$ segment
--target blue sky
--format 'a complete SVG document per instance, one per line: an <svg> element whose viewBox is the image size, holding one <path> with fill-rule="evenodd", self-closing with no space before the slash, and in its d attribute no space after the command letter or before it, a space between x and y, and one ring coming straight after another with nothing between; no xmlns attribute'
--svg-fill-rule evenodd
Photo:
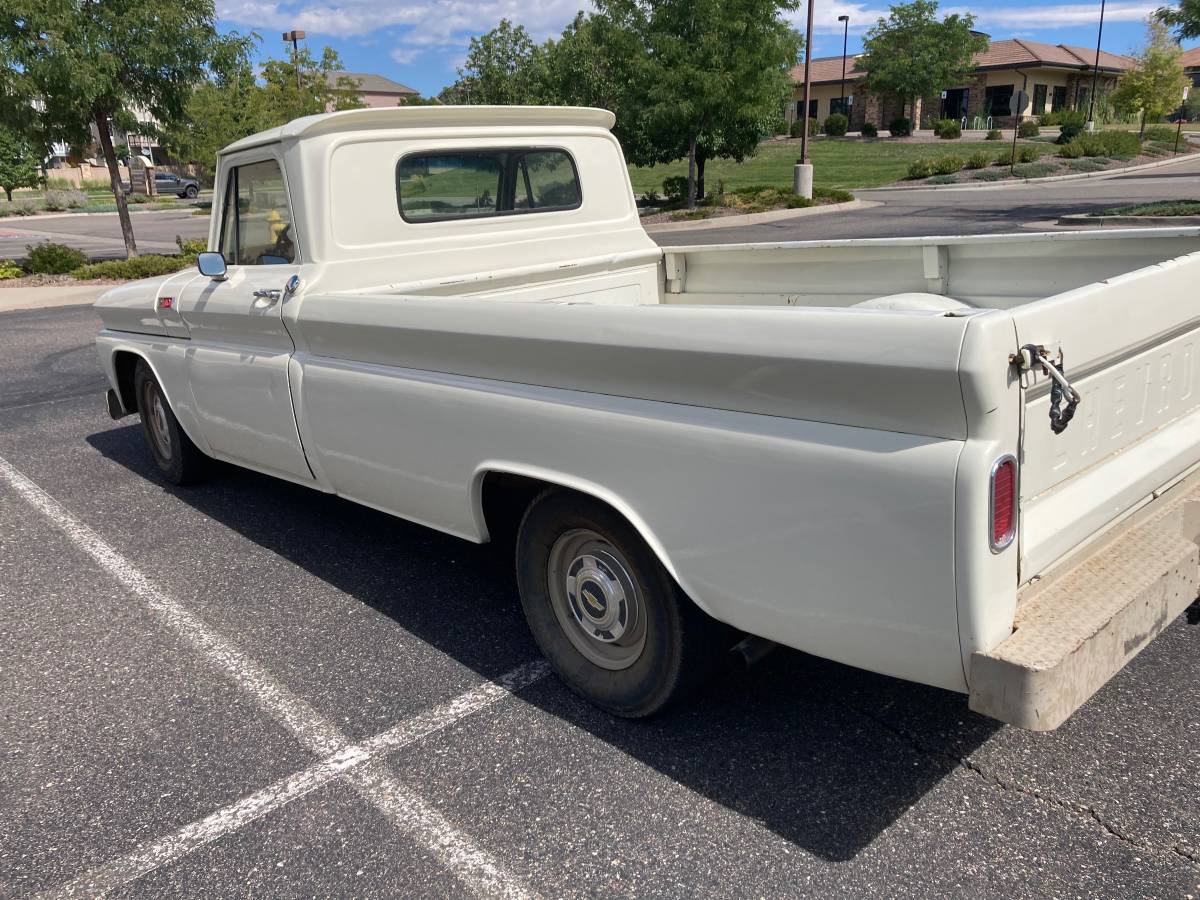
<svg viewBox="0 0 1200 900"><path fill-rule="evenodd" d="M420 90L424 94L433 94L455 79L455 70L462 63L470 37L492 28L503 16L524 25L538 41L556 35L584 4L579 0L536 0L530 4L509 0L397 0L217 0L218 17L224 30L257 31L262 37L260 56L282 54L281 32L295 28L307 31L307 44L317 53L324 44L337 49L347 70L381 74ZM1032 0L988 1L965 6L943 5L942 11L970 12L977 17L977 27L997 39L1016 37L1094 47L1100 2L1036 2ZM841 53L842 27L836 17L850 15L849 51L859 50L862 33L887 11L884 3L817 2L814 52L817 57ZM1103 46L1111 52L1129 52L1143 41L1145 17L1165 0L1112 0L1106 8ZM803 29L804 6L793 14L796 26Z"/></svg>

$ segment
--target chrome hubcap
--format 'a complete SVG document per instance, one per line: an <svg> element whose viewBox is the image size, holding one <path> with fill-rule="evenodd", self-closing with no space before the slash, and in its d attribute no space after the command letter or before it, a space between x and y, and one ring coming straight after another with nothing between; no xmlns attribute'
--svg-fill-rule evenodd
<svg viewBox="0 0 1200 900"><path fill-rule="evenodd" d="M591 662L608 669L625 669L636 661L644 648L646 636L645 606L640 591L629 572L630 567L616 548L598 534L586 529L575 529L560 536L551 549L548 567L548 580L553 608L560 625L574 646Z"/></svg>
<svg viewBox="0 0 1200 900"><path fill-rule="evenodd" d="M147 383L145 390L146 409L150 435L160 456L169 460L171 456L171 441L165 405L161 393L153 383Z"/></svg>

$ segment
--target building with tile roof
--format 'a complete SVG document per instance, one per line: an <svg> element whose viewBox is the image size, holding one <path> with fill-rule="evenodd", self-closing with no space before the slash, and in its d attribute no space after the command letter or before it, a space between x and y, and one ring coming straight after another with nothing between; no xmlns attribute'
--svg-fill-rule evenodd
<svg viewBox="0 0 1200 900"><path fill-rule="evenodd" d="M419 94L417 90L377 74L339 71L332 71L326 74L329 86L335 88L346 83L341 79L345 79L356 86L356 92L360 100L368 107L376 108L397 106L406 100Z"/></svg>
<svg viewBox="0 0 1200 900"><path fill-rule="evenodd" d="M988 48L976 56L974 72L965 83L948 87L942 96L917 98L915 114L905 106L904 113L928 128L938 118L966 119L967 127L997 127L1011 124L1010 99L1015 92L1024 90L1029 98L1020 115L1033 116L1065 109L1087 110L1096 66L1096 50L1063 44L1048 44L1017 38L990 42ZM868 120L881 129L902 112L900 101L871 93L864 84L865 73L856 67L861 55L814 58L811 64L810 118L822 120L832 112L845 112L849 107L852 131ZM1131 57L1100 51L1096 89L1102 97L1112 89L1120 75L1135 63ZM802 117L804 66L792 68L793 96L785 115L789 123ZM845 68L845 91L843 95L843 64Z"/></svg>

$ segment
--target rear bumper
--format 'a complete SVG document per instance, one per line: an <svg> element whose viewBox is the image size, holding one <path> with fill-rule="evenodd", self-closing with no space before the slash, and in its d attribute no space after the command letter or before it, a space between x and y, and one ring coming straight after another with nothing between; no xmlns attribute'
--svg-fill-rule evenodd
<svg viewBox="0 0 1200 900"><path fill-rule="evenodd" d="M1012 635L989 651L971 654L969 704L974 711L1037 732L1056 728L1147 645L1200 594L1200 477L1198 473L1164 492L1102 541L1034 586L1020 600Z"/></svg>

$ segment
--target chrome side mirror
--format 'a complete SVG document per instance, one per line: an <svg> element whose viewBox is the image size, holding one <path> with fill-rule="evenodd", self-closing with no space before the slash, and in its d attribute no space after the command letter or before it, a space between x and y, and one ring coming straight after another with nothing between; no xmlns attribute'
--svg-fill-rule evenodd
<svg viewBox="0 0 1200 900"><path fill-rule="evenodd" d="M197 265L201 274L216 280L224 280L227 276L227 265L222 253L218 252L201 252L197 258Z"/></svg>

